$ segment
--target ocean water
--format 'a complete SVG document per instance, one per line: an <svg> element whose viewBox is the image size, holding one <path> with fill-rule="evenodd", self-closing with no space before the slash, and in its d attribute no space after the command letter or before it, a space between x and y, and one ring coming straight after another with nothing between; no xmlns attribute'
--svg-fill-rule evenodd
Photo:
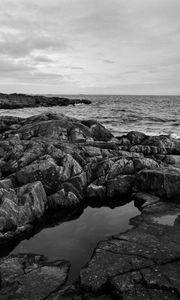
<svg viewBox="0 0 180 300"><path fill-rule="evenodd" d="M0 115L11 115L25 117L38 114L46 111L65 114L71 117L75 117L79 119L93 119L97 120L107 127L115 135L121 135L133 130L140 131L151 135L162 134L170 134L176 137L180 137L180 96L149 96L107 95L64 95L70 98L82 98L91 100L93 104L89 105L79 104L75 106L59 107L27 108L15 110L0 110Z"/></svg>

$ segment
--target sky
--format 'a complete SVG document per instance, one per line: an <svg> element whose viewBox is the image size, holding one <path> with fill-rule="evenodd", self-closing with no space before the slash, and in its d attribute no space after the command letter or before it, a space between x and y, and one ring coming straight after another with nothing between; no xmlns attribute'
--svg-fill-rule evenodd
<svg viewBox="0 0 180 300"><path fill-rule="evenodd" d="M180 0L0 0L0 92L9 93L14 92L50 94L175 94L180 94Z"/></svg>

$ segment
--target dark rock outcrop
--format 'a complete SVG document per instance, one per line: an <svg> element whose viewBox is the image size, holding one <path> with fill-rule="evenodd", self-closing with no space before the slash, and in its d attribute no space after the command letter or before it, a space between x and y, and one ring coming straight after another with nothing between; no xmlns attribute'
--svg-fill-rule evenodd
<svg viewBox="0 0 180 300"><path fill-rule="evenodd" d="M159 169L149 170L144 170L140 171L137 175L136 185L138 190L147 192L151 194L153 194L162 198L170 199L174 198L172 199L179 198L176 200L179 200L180 192L180 169L178 168L163 168Z"/></svg>
<svg viewBox="0 0 180 300"><path fill-rule="evenodd" d="M15 231L19 227L25 226L26 224L31 223L43 216L47 202L47 198L42 183L38 181L36 182L30 183L19 188L15 190L11 188L0 188L0 230L1 234L11 231ZM1 235L0 238L1 240Z"/></svg>
<svg viewBox="0 0 180 300"><path fill-rule="evenodd" d="M161 198L171 200L179 197L180 175L178 152L180 140L171 139L167 136L152 137L136 132L131 132L126 136L114 138L110 131L95 121L81 121L58 114L47 113L25 119L9 117L1 117L0 122L4 122L5 126L1 128L0 143L0 171L1 179L0 186L1 190L0 209L0 241L4 241L10 236L15 236L29 225L41 218L46 210L51 209L74 208L95 201L100 204L106 204L116 200L119 204L124 203L124 198L129 198L133 192L145 192ZM172 160L168 157L175 157L172 164Z"/></svg>
<svg viewBox="0 0 180 300"><path fill-rule="evenodd" d="M82 269L79 282L71 287L59 290L66 277L68 268L67 263L61 274L61 267L56 275L56 267L48 270L37 263L34 271L30 265L30 271L21 275L22 269L26 263L26 259L22 258L23 263L19 262L19 257L7 258L1 262L0 296L9 295L9 299L31 299L27 294L32 286L32 279L39 279L41 283L35 285L39 299L72 299L76 296L80 299L91 299L90 293L110 294L118 299L179 299L180 292L178 274L180 269L179 264L180 259L179 252L180 241L179 237L179 225L180 167L179 163L180 149L180 140L173 139L168 136L148 136L138 132L131 132L124 136L116 138L104 127L96 121L81 121L58 114L47 113L25 119L10 117L1 117L0 122L0 194L0 245L14 240L31 228L42 218L45 212L52 210L72 209L96 202L97 206L103 204L107 205L115 201L120 204L131 197L142 211L142 215L133 220L136 228L128 232L99 243L90 262ZM5 265L9 266L8 258L18 273L10 280L8 275L2 272ZM158 223L160 218L168 219L168 215L175 215L173 227L163 223ZM48 283L43 277L47 270L49 284L43 289L43 285ZM26 286L29 280L30 287Z"/></svg>
<svg viewBox="0 0 180 300"><path fill-rule="evenodd" d="M17 93L10 94L6 94L0 93L0 109L17 109L27 107L38 107L42 106L46 107L51 106L65 106L78 104L82 103L85 104L91 104L91 101L86 99L72 99L60 97L51 97L36 95L16 94Z"/></svg>

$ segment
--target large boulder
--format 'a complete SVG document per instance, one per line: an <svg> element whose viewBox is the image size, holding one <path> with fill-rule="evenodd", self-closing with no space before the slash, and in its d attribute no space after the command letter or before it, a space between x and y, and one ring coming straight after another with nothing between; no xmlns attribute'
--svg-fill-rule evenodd
<svg viewBox="0 0 180 300"><path fill-rule="evenodd" d="M106 187L103 185L97 185L93 183L91 183L87 188L86 196L90 202L95 201L96 201L96 202L98 206L98 202L102 202L104 203L106 199Z"/></svg>
<svg viewBox="0 0 180 300"><path fill-rule="evenodd" d="M153 159L145 157L136 157L138 158L134 158L133 160L135 171L137 172L143 169L155 169L160 167L158 166L160 166L158 162L157 162Z"/></svg>
<svg viewBox="0 0 180 300"><path fill-rule="evenodd" d="M3 233L10 231L15 231L19 227L23 226L29 223L33 223L36 220L40 219L44 214L47 202L47 197L41 182L33 182L21 187L15 191L13 188L7 189L1 188L0 191L0 232Z"/></svg>
<svg viewBox="0 0 180 300"><path fill-rule="evenodd" d="M29 182L40 181L42 182L47 193L48 193L52 190L53 190L59 186L59 177L61 176L62 170L50 156L46 155L39 159L39 160L35 161L31 164L26 166L10 176L16 185L20 186L29 183Z"/></svg>
<svg viewBox="0 0 180 300"><path fill-rule="evenodd" d="M107 194L107 198L111 199L111 200L115 198L121 200L121 197L129 196L131 194L135 179L134 175L120 175L116 177L116 178L108 180L106 184Z"/></svg>
<svg viewBox="0 0 180 300"><path fill-rule="evenodd" d="M134 165L132 160L127 158L120 158L119 160L115 161L115 162L110 169L108 173L107 178L109 180L114 178L120 175L124 175L133 174L134 172Z"/></svg>
<svg viewBox="0 0 180 300"><path fill-rule="evenodd" d="M145 140L146 136L145 134L137 131L132 131L128 133L127 136L130 141L132 145L136 145L143 144L141 143Z"/></svg>
<svg viewBox="0 0 180 300"><path fill-rule="evenodd" d="M170 199L175 198L179 199L180 193L180 169L174 168L162 168L160 169L148 170L144 170L140 171L137 175L136 184L136 186L138 190L147 192L158 196L164 198Z"/></svg>
<svg viewBox="0 0 180 300"><path fill-rule="evenodd" d="M82 124L86 126L90 129L93 139L99 141L109 141L113 136L113 134L107 129L102 125L96 121L94 120L84 120L83 119Z"/></svg>

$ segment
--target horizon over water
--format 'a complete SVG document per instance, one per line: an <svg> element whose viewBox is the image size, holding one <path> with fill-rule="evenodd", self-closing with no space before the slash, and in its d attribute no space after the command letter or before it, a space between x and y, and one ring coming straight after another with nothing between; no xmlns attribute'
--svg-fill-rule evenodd
<svg viewBox="0 0 180 300"><path fill-rule="evenodd" d="M125 134L130 131L135 130L143 132L152 135L169 134L176 138L180 138L180 96L142 95L65 95L49 94L46 96L55 96L72 98L80 98L92 100L92 105L79 104L74 106L48 107L42 107L18 109L13 110L3 109L0 110L0 116L5 115L10 115L22 117L26 117L39 114L45 112L62 113L70 117L74 117L81 120L84 119L94 119L100 122L116 136Z"/></svg>

